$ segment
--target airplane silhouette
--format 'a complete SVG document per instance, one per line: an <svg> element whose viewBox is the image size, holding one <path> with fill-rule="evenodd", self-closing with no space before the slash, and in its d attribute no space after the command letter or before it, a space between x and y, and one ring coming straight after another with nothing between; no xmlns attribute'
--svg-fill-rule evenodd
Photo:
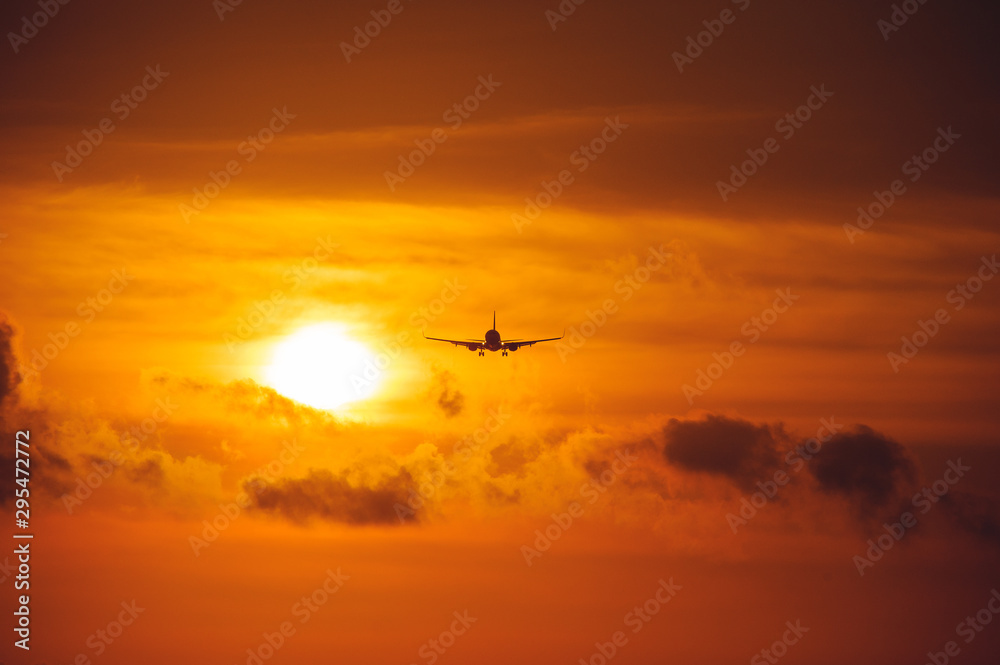
<svg viewBox="0 0 1000 665"><path fill-rule="evenodd" d="M478 351L480 356L484 356L487 350L492 352L501 351L503 356L508 356L508 351L512 352L523 346L530 346L540 342L555 341L563 337L532 340L524 340L520 339L510 340L502 340L500 335L496 329L496 316L494 311L493 328L485 332L485 339L454 340L428 337L424 335L425 339L451 343L457 346L463 346L472 351Z"/></svg>

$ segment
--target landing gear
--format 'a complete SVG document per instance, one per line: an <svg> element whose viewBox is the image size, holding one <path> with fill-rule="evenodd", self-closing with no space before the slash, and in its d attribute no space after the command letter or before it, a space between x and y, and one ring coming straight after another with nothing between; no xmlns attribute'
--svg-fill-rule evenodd
<svg viewBox="0 0 1000 665"><path fill-rule="evenodd" d="M502 353L502 356L507 356L508 354L508 353L505 349Z"/></svg>
<svg viewBox="0 0 1000 665"><path fill-rule="evenodd" d="M481 349L478 354L480 356L484 356L484 353Z"/></svg>

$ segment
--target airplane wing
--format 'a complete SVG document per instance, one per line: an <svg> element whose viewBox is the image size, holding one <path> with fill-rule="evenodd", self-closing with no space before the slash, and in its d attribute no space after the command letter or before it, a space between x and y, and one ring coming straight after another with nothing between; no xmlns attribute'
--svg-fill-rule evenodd
<svg viewBox="0 0 1000 665"><path fill-rule="evenodd" d="M484 348L483 345L484 340L474 340L470 339L466 340L454 340L438 338L432 338L424 336L425 339L435 341L439 341L451 343L457 346L462 346L467 348L471 351L479 350Z"/></svg>
<svg viewBox="0 0 1000 665"><path fill-rule="evenodd" d="M534 340L505 340L501 342L502 346L501 348L511 351L515 351L519 348L525 346L531 346L537 343L562 339L563 335L557 338L550 338Z"/></svg>

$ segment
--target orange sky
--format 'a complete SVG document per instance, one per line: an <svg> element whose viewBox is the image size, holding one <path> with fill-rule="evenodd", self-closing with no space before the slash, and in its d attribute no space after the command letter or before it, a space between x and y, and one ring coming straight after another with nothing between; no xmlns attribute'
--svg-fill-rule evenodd
<svg viewBox="0 0 1000 665"><path fill-rule="evenodd" d="M892 31L893 5L854 2L823 8L794 2L564 3L227 3L54 3L45 19L36 1L4 6L0 140L0 423L4 510L14 522L13 432L32 431L31 652L1 643L5 663L321 663L601 663L729 663L925 662L954 640L952 663L992 663L1000 647L998 625L961 628L1000 589L997 427L998 238L995 8L985 3L924 4ZM276 353L293 334L315 324L333 324L380 361L366 397L327 412L291 399L272 377ZM567 337L501 357L420 339L482 337L494 313L504 338ZM16 605L11 547L0 558L6 626ZM380 20L377 35L345 49L367 22ZM877 560L866 552L880 537L891 545Z"/></svg>

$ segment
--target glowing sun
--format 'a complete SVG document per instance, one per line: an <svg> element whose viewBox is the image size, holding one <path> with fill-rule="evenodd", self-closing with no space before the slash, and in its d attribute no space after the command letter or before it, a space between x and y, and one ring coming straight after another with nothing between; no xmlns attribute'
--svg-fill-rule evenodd
<svg viewBox="0 0 1000 665"><path fill-rule="evenodd" d="M330 323L322 323L303 328L288 336L276 346L271 363L267 370L267 381L279 393L296 401L321 409L330 409L371 396L377 387L370 369L366 377L366 366L375 364L375 357L367 347L349 337L342 326Z"/></svg>

